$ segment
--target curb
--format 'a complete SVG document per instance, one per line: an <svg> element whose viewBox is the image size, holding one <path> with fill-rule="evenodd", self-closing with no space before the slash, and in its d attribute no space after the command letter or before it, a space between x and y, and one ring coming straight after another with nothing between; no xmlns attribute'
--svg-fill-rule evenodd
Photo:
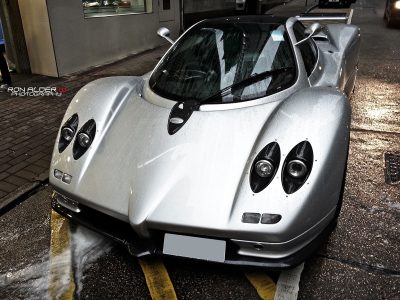
<svg viewBox="0 0 400 300"><path fill-rule="evenodd" d="M48 183L48 172L44 172L37 177L34 181L21 186L16 190L12 192L6 196L0 199L0 216L7 212L7 211L27 198L32 195L34 191Z"/></svg>

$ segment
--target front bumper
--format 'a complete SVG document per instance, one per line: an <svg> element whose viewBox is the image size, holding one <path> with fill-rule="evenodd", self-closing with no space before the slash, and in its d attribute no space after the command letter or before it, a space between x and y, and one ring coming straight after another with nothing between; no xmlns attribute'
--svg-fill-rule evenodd
<svg viewBox="0 0 400 300"><path fill-rule="evenodd" d="M156 231L152 231L152 239L143 239L136 234L129 224L100 212L84 205L79 204L79 211L75 211L59 204L56 196L53 196L51 203L53 209L58 213L75 223L80 224L108 237L125 246L132 255L136 257L140 257L150 255L163 255L163 239L166 232ZM225 239L226 243L226 248L225 261L222 263L233 265L259 267L275 270L290 269L302 263L314 253L326 239L335 226L335 222L331 222L320 234L304 247L292 255L283 258L275 259L269 259L261 257L246 256L238 254L239 247L229 239Z"/></svg>

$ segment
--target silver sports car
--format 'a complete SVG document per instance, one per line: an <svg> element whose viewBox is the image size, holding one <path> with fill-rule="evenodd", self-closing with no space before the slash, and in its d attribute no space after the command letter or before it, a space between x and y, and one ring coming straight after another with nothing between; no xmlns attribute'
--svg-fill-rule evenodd
<svg viewBox="0 0 400 300"><path fill-rule="evenodd" d="M126 245L134 256L156 254L171 255L231 264L261 266L273 269L289 268L300 263L313 253L335 225L341 206L348 150L351 111L348 98L355 84L360 40L359 27L334 23L323 28L316 22L306 29L298 18L281 18L270 16L246 16L201 21L189 29L175 43L170 39L166 28L160 29L158 33L174 43L152 72L141 77L113 77L96 80L83 87L72 100L61 124L51 161L50 182L55 191L52 201L53 209L68 218L98 231Z"/></svg>

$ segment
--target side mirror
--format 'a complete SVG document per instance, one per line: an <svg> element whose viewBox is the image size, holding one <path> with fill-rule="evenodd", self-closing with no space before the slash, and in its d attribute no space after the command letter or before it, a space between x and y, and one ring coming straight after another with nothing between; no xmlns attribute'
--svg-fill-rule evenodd
<svg viewBox="0 0 400 300"><path fill-rule="evenodd" d="M170 34L170 33L169 29L165 27L162 27L157 30L157 34L161 37L165 39L172 44L175 42L173 40L169 38Z"/></svg>
<svg viewBox="0 0 400 300"><path fill-rule="evenodd" d="M305 31L305 33L309 35L304 39L300 41L299 41L294 45L296 46L304 42L315 35L317 33L322 29L321 25L318 23L312 23Z"/></svg>

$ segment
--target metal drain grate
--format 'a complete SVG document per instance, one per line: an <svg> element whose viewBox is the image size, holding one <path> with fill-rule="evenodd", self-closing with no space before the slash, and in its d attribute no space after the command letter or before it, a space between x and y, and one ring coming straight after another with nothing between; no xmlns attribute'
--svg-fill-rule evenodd
<svg viewBox="0 0 400 300"><path fill-rule="evenodd" d="M400 155L389 153L385 153L385 180L387 184L395 185L400 183Z"/></svg>

